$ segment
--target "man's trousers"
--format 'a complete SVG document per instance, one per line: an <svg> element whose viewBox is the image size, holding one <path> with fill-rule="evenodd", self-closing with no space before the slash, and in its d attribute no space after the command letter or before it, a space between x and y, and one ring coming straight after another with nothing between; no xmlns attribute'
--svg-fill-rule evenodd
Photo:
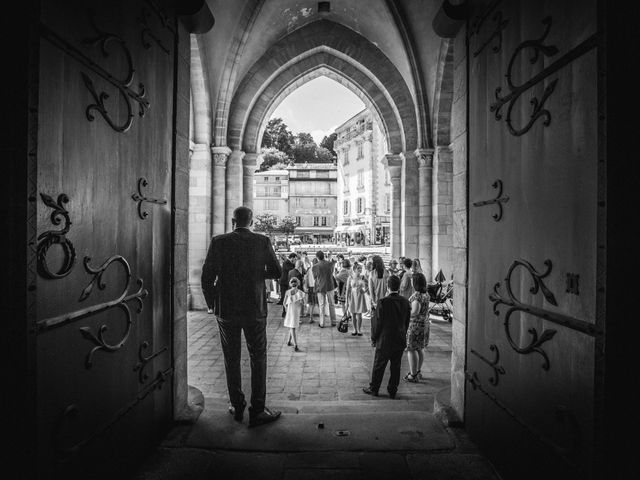
<svg viewBox="0 0 640 480"><path fill-rule="evenodd" d="M228 390L231 404L239 410L245 406L245 396L242 390L241 373L241 334L243 330L250 358L251 376L251 404L250 409L252 413L259 413L264 411L266 394L266 355L267 351L266 332L266 318L261 318L249 320L231 320L218 317L221 344L224 357Z"/></svg>

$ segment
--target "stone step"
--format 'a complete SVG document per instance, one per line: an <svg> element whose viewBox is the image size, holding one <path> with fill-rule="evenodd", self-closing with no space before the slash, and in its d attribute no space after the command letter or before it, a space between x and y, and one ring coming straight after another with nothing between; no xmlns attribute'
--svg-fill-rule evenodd
<svg viewBox="0 0 640 480"><path fill-rule="evenodd" d="M377 398L369 400L348 400L315 402L311 401L279 401L268 407L274 410L278 410L288 414L322 414L345 413L366 413L389 412L393 413L402 412L424 412L429 413L433 412L434 402L433 396L427 396L422 400L408 400L398 399L392 400L382 395ZM222 411L227 412L230 404L223 399L207 397L204 401L205 410L218 412Z"/></svg>
<svg viewBox="0 0 640 480"><path fill-rule="evenodd" d="M248 419L247 413L242 424L235 421L226 411L205 409L195 425L178 438L174 435L170 446L216 450L232 450L274 452L366 451L445 452L455 448L455 441L440 422L430 413L416 411L402 412L332 413L289 414L285 412L279 420L271 424L247 429Z"/></svg>

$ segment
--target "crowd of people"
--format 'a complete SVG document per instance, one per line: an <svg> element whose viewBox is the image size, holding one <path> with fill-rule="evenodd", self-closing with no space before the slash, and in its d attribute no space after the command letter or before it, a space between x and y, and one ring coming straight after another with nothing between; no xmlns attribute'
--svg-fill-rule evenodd
<svg viewBox="0 0 640 480"><path fill-rule="evenodd" d="M399 280L397 294L408 301L411 310L405 333L405 343L410 371L402 378L407 382L418 382L422 377L421 369L424 361L424 349L428 346L429 334L429 323L428 319L429 297L426 280L419 259L402 258L390 260L386 267L379 255L346 256L342 254L333 255L319 250L311 260L305 250L297 253L293 252L281 257L281 277L277 280L265 279L267 293L276 292L279 298L278 305L282 305L282 315L285 327L289 328L286 345L293 346L296 352L300 351L297 334L301 319L308 319L308 323L314 323L314 312L317 311L319 318L318 326L322 328L337 325L336 306L342 311L342 315L349 318L352 336L362 336L363 317L371 320L373 336L374 323L378 323L377 305L389 293L389 279L393 277Z"/></svg>
<svg viewBox="0 0 640 480"><path fill-rule="evenodd" d="M378 396L386 365L390 363L390 375L387 390L390 397L395 399L399 384L402 355L406 350L410 370L404 377L404 381L415 382L422 378L421 368L429 338L429 297L426 278L417 259L400 258L400 262L392 259L386 268L380 255L363 256L325 255L323 251L317 251L312 261L305 252L291 253L279 261L268 237L252 232L253 212L248 207L238 207L233 214L233 232L213 237L202 270L202 288L210 313L215 314L219 329L230 402L229 410L236 421L241 422L247 405L241 382L241 335L244 334L251 361L251 398L249 426L254 427L276 421L282 414L266 407L266 342L267 304L276 290L282 310L284 326L288 328L287 343L299 352L297 331L302 316L313 322L314 309L318 309L319 327L336 326L336 303L341 309L343 315L351 318L352 336L362 337L363 316L371 319L371 343L375 350L370 385L362 389L366 394Z"/></svg>

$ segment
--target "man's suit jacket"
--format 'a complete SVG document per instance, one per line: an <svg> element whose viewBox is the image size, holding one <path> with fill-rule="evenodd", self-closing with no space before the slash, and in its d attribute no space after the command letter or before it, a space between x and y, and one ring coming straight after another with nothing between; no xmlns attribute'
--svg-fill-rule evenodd
<svg viewBox="0 0 640 480"><path fill-rule="evenodd" d="M292 262L287 258L283 263L282 266L282 273L279 282L282 285L287 285L288 287L289 277L289 272L293 269L295 268L295 264Z"/></svg>
<svg viewBox="0 0 640 480"><path fill-rule="evenodd" d="M204 295L209 308L213 308L215 314L225 319L247 320L266 317L267 313L265 278L280 279L281 269L268 237L254 233L246 228L237 228L233 232L213 237L202 270L201 281Z"/></svg>
<svg viewBox="0 0 640 480"><path fill-rule="evenodd" d="M376 344L376 349L381 350L385 354L391 354L405 349L406 345L406 334L409 324L411 308L409 301L405 298L396 293L392 293L387 296L378 300L374 321L372 321L372 339Z"/></svg>
<svg viewBox="0 0 640 480"><path fill-rule="evenodd" d="M312 272L315 282L314 290L317 292L326 292L334 290L333 267L333 263L325 260L320 260L317 264L312 267Z"/></svg>

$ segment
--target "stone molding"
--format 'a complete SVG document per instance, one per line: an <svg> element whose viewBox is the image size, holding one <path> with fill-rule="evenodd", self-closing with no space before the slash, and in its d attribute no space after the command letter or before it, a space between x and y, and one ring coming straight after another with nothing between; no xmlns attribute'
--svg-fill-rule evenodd
<svg viewBox="0 0 640 480"><path fill-rule="evenodd" d="M416 149L414 153L417 159L419 168L433 168L434 149L430 148L425 149Z"/></svg>
<svg viewBox="0 0 640 480"><path fill-rule="evenodd" d="M246 167L256 167L258 163L258 160L261 155L260 153L248 152L244 154L243 161L243 166Z"/></svg>
<svg viewBox="0 0 640 480"><path fill-rule="evenodd" d="M214 163L215 166L220 167L225 167L229 156L232 152L230 148L225 146L219 147L211 147L211 151Z"/></svg>

